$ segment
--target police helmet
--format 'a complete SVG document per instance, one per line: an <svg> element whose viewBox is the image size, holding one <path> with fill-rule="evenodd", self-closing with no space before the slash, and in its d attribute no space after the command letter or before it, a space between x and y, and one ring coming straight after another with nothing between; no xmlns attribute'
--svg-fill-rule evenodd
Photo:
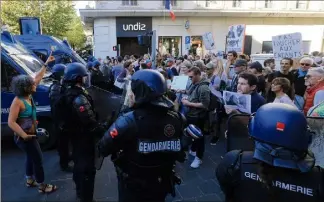
<svg viewBox="0 0 324 202"><path fill-rule="evenodd" d="M98 67L102 64L97 60L93 62L93 67L97 68Z"/></svg>
<svg viewBox="0 0 324 202"><path fill-rule="evenodd" d="M56 78L61 78L64 74L64 73L66 66L63 64L55 64L52 68L52 76Z"/></svg>
<svg viewBox="0 0 324 202"><path fill-rule="evenodd" d="M89 61L86 66L87 69L89 69L93 67L93 63L90 61Z"/></svg>
<svg viewBox="0 0 324 202"><path fill-rule="evenodd" d="M307 121L303 113L299 111L296 107L289 105L281 103L269 103L259 108L254 117L251 118L249 125L249 133L255 140L272 145L283 147L289 150L296 151L307 151L310 138L310 134L308 130Z"/></svg>
<svg viewBox="0 0 324 202"><path fill-rule="evenodd" d="M186 135L194 139L198 139L203 137L202 131L196 126L192 124L189 125L189 126L185 128L185 135Z"/></svg>
<svg viewBox="0 0 324 202"><path fill-rule="evenodd" d="M87 76L88 74L86 67L83 64L79 63L69 63L65 69L64 74L64 80L69 81L77 81L78 78L81 78Z"/></svg>

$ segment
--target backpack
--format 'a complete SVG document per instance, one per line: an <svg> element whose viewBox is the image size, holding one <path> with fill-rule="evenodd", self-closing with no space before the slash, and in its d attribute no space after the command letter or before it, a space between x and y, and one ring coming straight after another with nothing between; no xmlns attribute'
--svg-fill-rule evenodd
<svg viewBox="0 0 324 202"><path fill-rule="evenodd" d="M210 91L210 101L209 105L207 109L208 111L212 111L216 109L217 108L218 108L220 102L219 98ZM210 86L206 84L204 83L197 86L197 88L198 88L203 85L207 85L208 87ZM196 92L198 93L198 89Z"/></svg>

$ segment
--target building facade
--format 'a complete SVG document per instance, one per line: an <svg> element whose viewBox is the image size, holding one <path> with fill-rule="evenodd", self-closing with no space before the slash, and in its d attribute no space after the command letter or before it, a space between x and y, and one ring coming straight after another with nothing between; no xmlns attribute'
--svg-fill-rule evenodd
<svg viewBox="0 0 324 202"><path fill-rule="evenodd" d="M211 1L207 0L191 1L170 0L177 20L172 21L168 12L164 8L165 1L161 0L150 1L144 0L121 0L119 1L96 1L95 6L84 9L80 9L80 14L87 28L93 31L93 35L94 53L96 57L116 56L118 52L113 50L113 46L119 45L121 55L130 54L142 54L147 52L147 48L138 45L137 36L145 34L153 30L156 30L156 48L162 53L169 53L176 56L186 54L190 52L196 53L197 47L202 47L203 55L207 53L202 37L204 33L211 32L215 44L213 52L226 51L226 39L228 32L229 26L233 25L242 24L246 25L245 35L249 37L248 43L245 43L245 54L262 53L268 53L272 51L272 36L282 34L298 32L302 33L303 47L304 52L307 53L314 51L324 51L324 1L273 1L269 0L253 1L242 1L238 0L230 1Z"/></svg>

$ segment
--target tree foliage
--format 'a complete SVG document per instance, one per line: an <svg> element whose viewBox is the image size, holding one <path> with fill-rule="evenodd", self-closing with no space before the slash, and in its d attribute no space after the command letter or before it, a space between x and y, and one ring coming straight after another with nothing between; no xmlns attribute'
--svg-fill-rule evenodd
<svg viewBox="0 0 324 202"><path fill-rule="evenodd" d="M86 39L86 35L84 33L83 26L79 17L77 16L75 16L73 20L71 22L70 29L66 32L65 36L66 36L69 42L72 47L78 49L82 48L85 44Z"/></svg>
<svg viewBox="0 0 324 202"><path fill-rule="evenodd" d="M4 1L1 1L1 14L2 24L5 24L9 26L11 32L15 34L19 34L19 17L38 17L41 19L42 29L43 34L54 36L59 38L68 37L69 44L74 44L74 47L79 48L83 45L86 39L84 33L82 25L80 20L76 14L72 1L45 1L33 0L15 1L8 0Z"/></svg>

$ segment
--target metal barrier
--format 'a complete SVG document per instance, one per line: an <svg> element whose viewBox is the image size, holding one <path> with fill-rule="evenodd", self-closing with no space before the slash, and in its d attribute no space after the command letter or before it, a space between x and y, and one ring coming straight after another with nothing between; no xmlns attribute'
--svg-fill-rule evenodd
<svg viewBox="0 0 324 202"><path fill-rule="evenodd" d="M240 114L237 114L230 116L227 121L227 131L225 132L226 144L226 150L227 152L232 150L241 149L247 151L255 150L254 149L254 141L249 137L248 126L250 115Z"/></svg>
<svg viewBox="0 0 324 202"><path fill-rule="evenodd" d="M309 150L313 152L316 160L315 165L324 168L324 118L322 117L307 117L308 126L313 133L312 140L311 144L309 146Z"/></svg>

